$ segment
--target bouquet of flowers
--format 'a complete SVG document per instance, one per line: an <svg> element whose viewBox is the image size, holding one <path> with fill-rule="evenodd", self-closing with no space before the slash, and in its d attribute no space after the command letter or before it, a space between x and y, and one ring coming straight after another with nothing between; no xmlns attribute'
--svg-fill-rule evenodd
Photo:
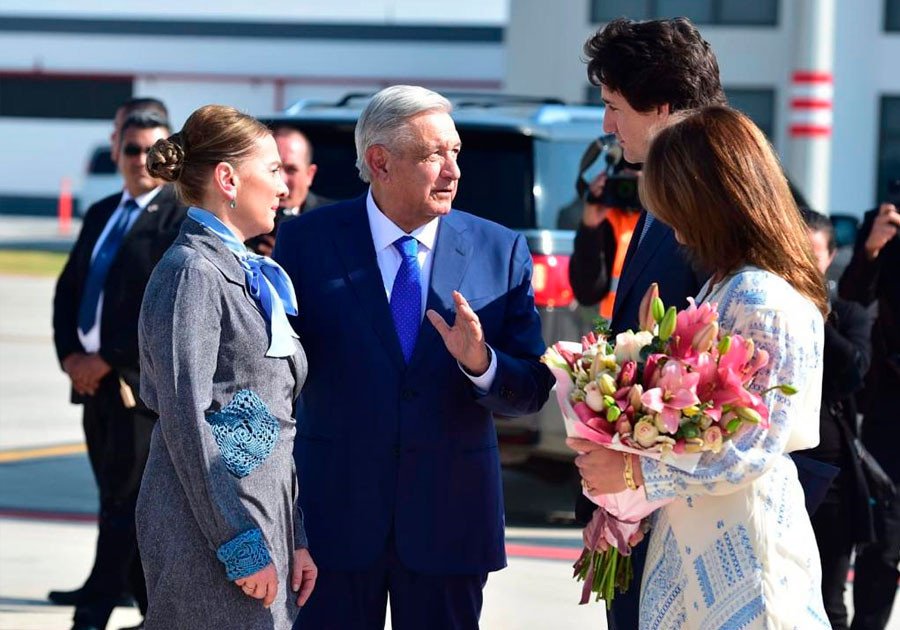
<svg viewBox="0 0 900 630"><path fill-rule="evenodd" d="M679 313L674 307L665 308L655 283L643 298L640 309L640 331L620 333L613 340L605 320L599 319L595 330L582 337L581 343L557 342L542 357L557 379L556 393L569 436L586 439L611 449L663 460L666 464L692 473L704 451L716 453L747 424L768 427L769 413L761 395L749 389L754 377L768 362L768 354L740 335L723 334L719 329L717 303L690 304ZM585 487L585 495L600 507L584 531L585 549L575 565L575 576L584 582L581 604L589 602L591 591L610 606L616 591L625 592L632 578L630 542L648 528L643 519L668 501L649 502L642 488L593 497ZM789 384L775 387L788 395L796 391Z"/></svg>

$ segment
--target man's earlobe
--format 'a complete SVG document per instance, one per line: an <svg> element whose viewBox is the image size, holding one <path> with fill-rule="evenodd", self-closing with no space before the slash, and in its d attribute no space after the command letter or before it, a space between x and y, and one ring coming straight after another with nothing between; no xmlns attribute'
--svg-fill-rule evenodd
<svg viewBox="0 0 900 630"><path fill-rule="evenodd" d="M387 176L388 172L387 157L387 153L383 147L377 145L369 148L366 153L366 159L370 170L377 179L382 179Z"/></svg>

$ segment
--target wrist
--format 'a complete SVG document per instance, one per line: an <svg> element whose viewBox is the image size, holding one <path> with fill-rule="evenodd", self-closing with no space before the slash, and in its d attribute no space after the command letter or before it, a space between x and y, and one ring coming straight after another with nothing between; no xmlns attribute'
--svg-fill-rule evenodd
<svg viewBox="0 0 900 630"><path fill-rule="evenodd" d="M468 375L475 377L479 377L485 374L490 366L491 362L491 350L487 344L483 343L482 346L482 354L481 358L478 362L471 364L459 363Z"/></svg>
<svg viewBox="0 0 900 630"><path fill-rule="evenodd" d="M881 248L871 247L873 246L865 245L864 249L867 260L874 261L878 256L880 252Z"/></svg>
<svg viewBox="0 0 900 630"><path fill-rule="evenodd" d="M623 475L626 487L630 490L636 490L643 485L643 477L640 468L639 458L630 453L623 453L624 466Z"/></svg>

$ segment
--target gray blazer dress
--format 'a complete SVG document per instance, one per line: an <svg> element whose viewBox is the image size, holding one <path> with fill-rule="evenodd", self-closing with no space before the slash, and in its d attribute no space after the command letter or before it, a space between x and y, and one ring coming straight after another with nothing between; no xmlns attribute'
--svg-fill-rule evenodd
<svg viewBox="0 0 900 630"><path fill-rule="evenodd" d="M246 289L244 272L235 256L216 235L188 217L179 236L158 264L146 289L140 320L141 395L147 406L159 414L137 504L137 534L147 585L149 604L145 625L148 630L186 628L290 629L298 611L289 580L294 549L306 547L292 453L295 431L292 407L307 373L306 357L299 342L293 357L266 358L269 341L265 318ZM278 572L279 588L275 602L267 610L259 600L248 597L232 581L258 571L270 558Z"/></svg>

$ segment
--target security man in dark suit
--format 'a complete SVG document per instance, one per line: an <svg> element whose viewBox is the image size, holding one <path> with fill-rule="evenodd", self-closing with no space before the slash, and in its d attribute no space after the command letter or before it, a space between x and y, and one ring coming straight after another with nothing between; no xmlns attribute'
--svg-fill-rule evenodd
<svg viewBox="0 0 900 630"><path fill-rule="evenodd" d="M72 402L84 405L83 421L90 462L100 490L99 534L94 565L85 585L77 591L74 630L103 629L122 594L132 592L143 612L146 608L146 590L135 536L134 509L156 416L141 403L139 392L138 321L144 290L153 268L174 239L187 210L176 201L174 189L151 177L146 168L146 154L155 142L170 135L168 121L154 111L135 111L123 122L117 148L117 162L125 184L123 191L97 202L87 211L81 232L58 281L54 298L54 340L60 364L72 382Z"/></svg>
<svg viewBox="0 0 900 630"><path fill-rule="evenodd" d="M302 213L317 207L332 204L333 200L316 195L311 189L318 167L313 161L313 148L307 136L294 127L282 125L274 128L273 133L282 163L282 173L284 181L288 188L288 195L283 198L275 218L275 228L269 233L249 239L245 244L252 250L261 255L271 256L278 228L284 222L298 216Z"/></svg>

